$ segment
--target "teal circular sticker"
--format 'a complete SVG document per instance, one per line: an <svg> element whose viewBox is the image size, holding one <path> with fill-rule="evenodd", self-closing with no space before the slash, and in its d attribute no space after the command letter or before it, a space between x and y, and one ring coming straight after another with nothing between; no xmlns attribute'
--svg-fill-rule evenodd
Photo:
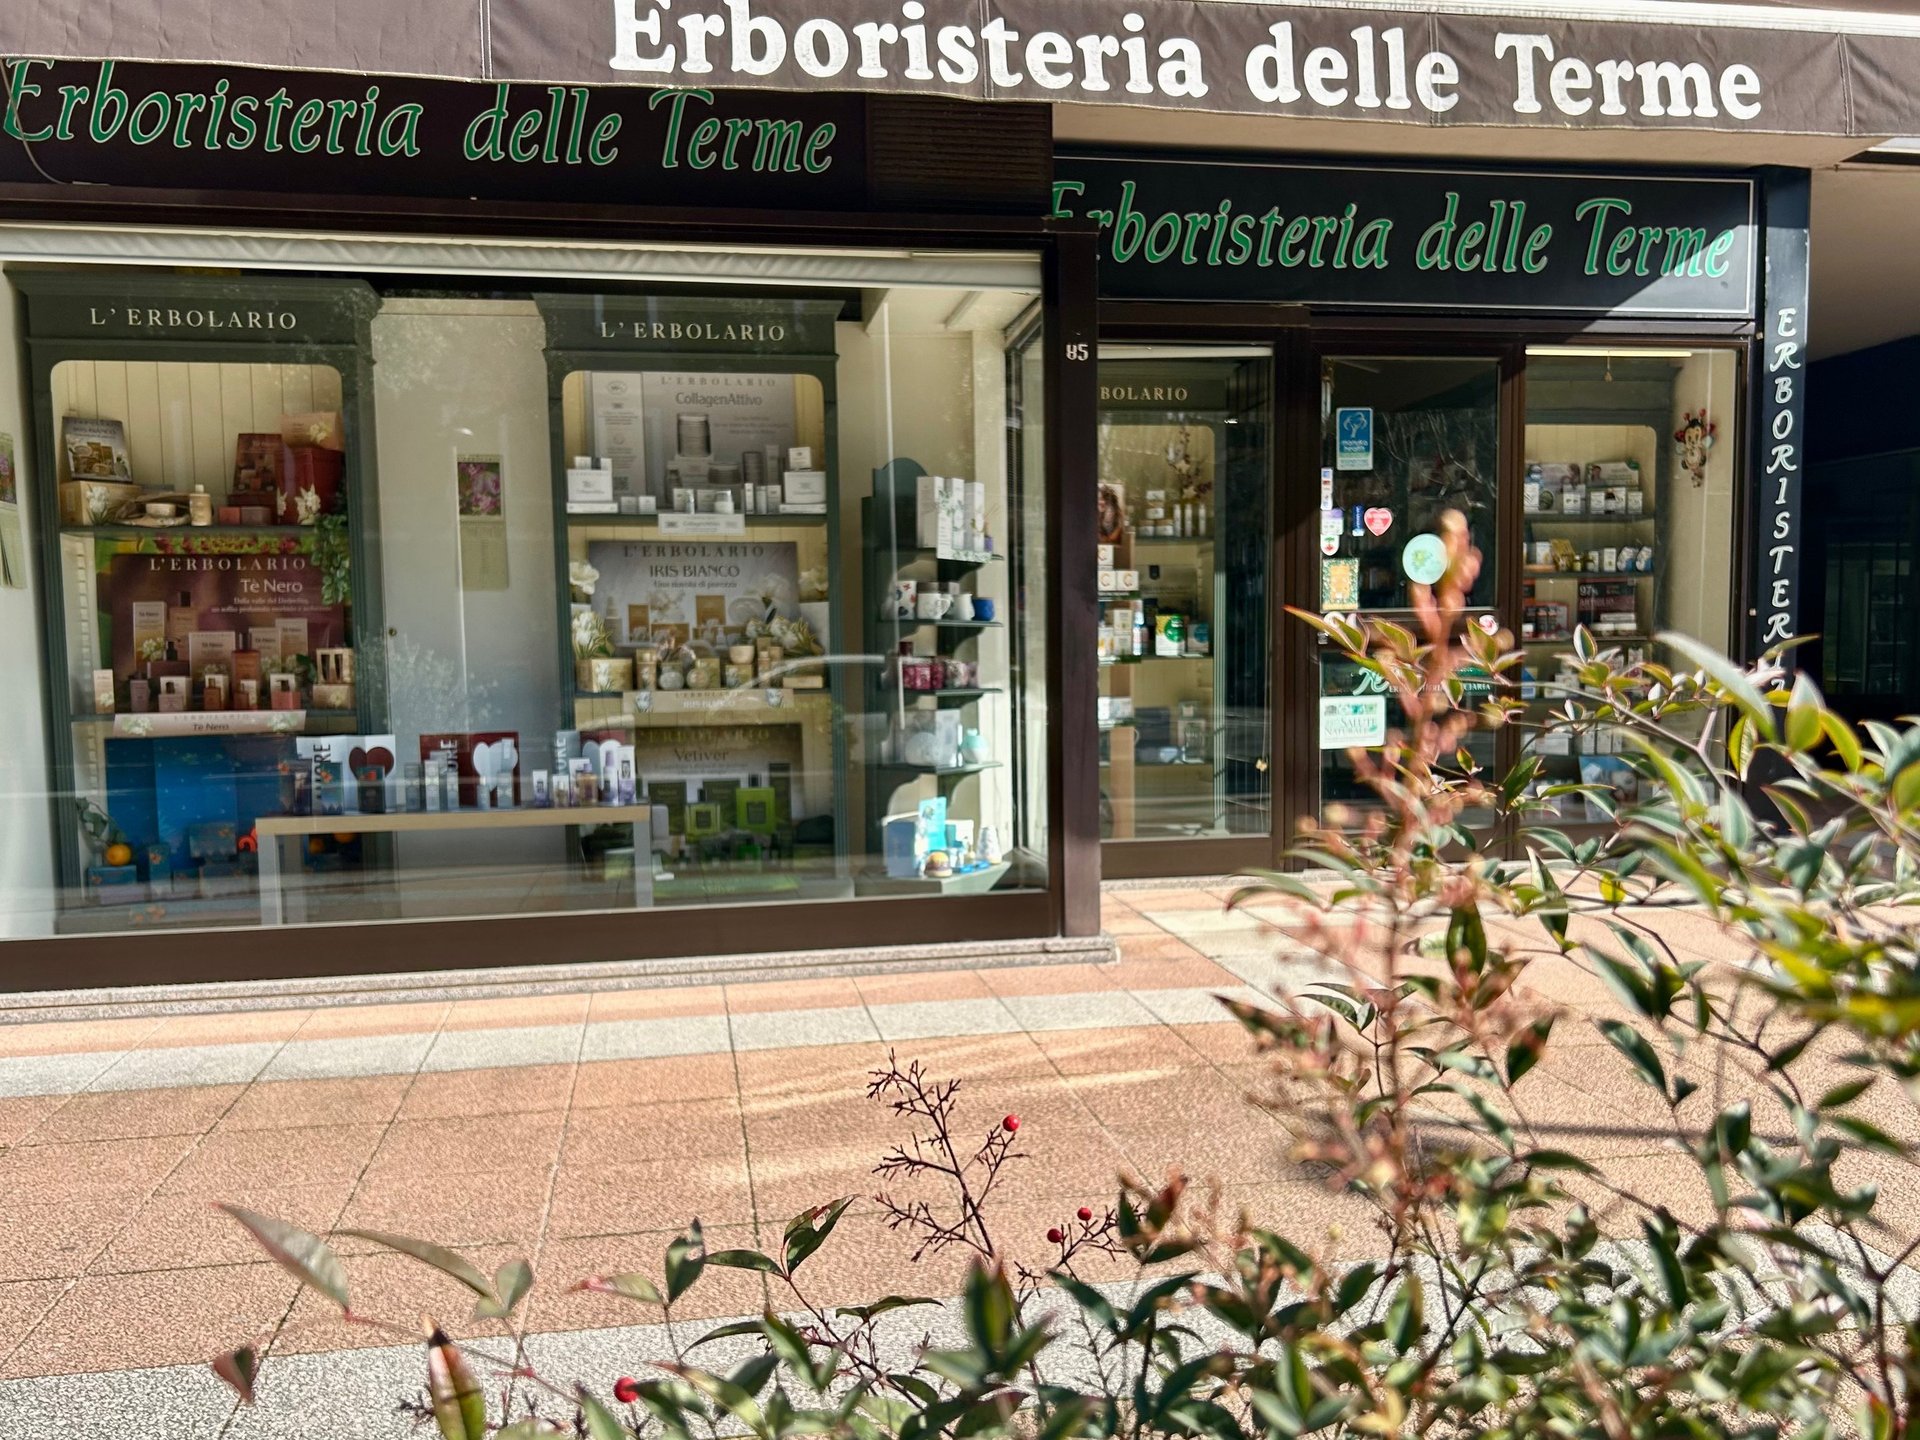
<svg viewBox="0 0 1920 1440"><path fill-rule="evenodd" d="M1438 582L1446 572L1448 559L1445 544L1439 536L1432 534L1417 535L1407 543L1402 552L1402 566L1408 578L1418 584L1432 585Z"/></svg>

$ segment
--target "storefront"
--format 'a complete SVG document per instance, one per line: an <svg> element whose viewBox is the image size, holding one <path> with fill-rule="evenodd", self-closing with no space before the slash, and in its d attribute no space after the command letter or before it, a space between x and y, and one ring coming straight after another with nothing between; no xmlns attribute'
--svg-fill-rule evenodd
<svg viewBox="0 0 1920 1440"><path fill-rule="evenodd" d="M1502 18L1477 3L1371 15L1306 5L684 0L421 2L395 27L382 0L266 3L214 34L22 7L0 21L5 59L0 148L0 959L14 988L949 944L1098 953L1100 881L1275 864L1302 817L1360 801L1344 758L1396 719L1288 610L1394 617L1432 569L1436 517L1463 510L1484 557L1473 614L1527 642L1529 698L1545 708L1572 628L1643 655L1671 628L1748 656L1798 634L1808 171L1919 125L1920 24L1725 7L1725 23L1634 0L1597 19ZM1541 754L1539 782L1628 783L1616 755ZM1513 762L1531 740L1517 727L1472 738L1482 763Z"/></svg>
<svg viewBox="0 0 1920 1440"><path fill-rule="evenodd" d="M519 88L131 65L38 65L12 71L15 126L41 138L7 159L5 349L20 354L23 413L9 417L8 623L37 623L39 683L10 676L8 746L45 755L42 785L7 797L7 974L25 986L429 968L522 958L623 959L1005 940L1097 947L1097 875L1068 842L1076 805L1061 747L1093 719L1073 712L1070 576L1090 589L1090 524L1056 495L1080 465L1060 436L1091 429L1091 384L1062 383L1054 339L1092 318L1090 232L1046 219L1051 145L1043 112L937 101ZM618 158L619 196L592 189Z"/></svg>
<svg viewBox="0 0 1920 1440"><path fill-rule="evenodd" d="M1364 803L1347 751L1380 741L1398 718L1392 700L1287 610L1406 620L1412 584L1437 579L1439 516L1462 511L1484 559L1471 599L1474 623L1511 630L1530 651L1522 688L1536 718L1553 708L1575 627L1633 658L1658 656L1657 633L1680 630L1726 651L1753 653L1795 633L1798 317L1804 314L1805 176L1437 167L1070 151L1056 165L1057 212L1101 225L1099 574L1102 869L1106 877L1217 873L1278 863L1301 819ZM1618 756L1584 753L1562 735L1540 756L1536 784L1633 784ZM1471 737L1474 759L1503 773L1536 743L1523 725ZM1560 804L1560 823L1602 823L1606 812L1577 800ZM1770 351L1759 350L1763 306L1777 314ZM1751 423L1764 424L1765 446L1745 443Z"/></svg>

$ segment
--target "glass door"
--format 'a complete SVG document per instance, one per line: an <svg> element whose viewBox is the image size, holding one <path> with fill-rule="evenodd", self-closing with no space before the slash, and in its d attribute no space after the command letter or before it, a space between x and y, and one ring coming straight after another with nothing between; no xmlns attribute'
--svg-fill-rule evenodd
<svg viewBox="0 0 1920 1440"><path fill-rule="evenodd" d="M1192 872L1245 862L1191 842L1259 840L1264 850L1272 833L1270 631L1272 355L1266 347L1107 345L1100 354L1098 541L1101 819L1108 875Z"/></svg>
<svg viewBox="0 0 1920 1440"><path fill-rule="evenodd" d="M1483 559L1469 603L1472 615L1491 614L1497 592L1500 361L1492 357L1339 355L1322 361L1318 610L1327 613L1406 620L1415 583L1432 583L1444 569L1438 535L1441 517L1449 510L1461 511ZM1329 805L1366 806L1373 796L1357 779L1348 751L1378 745L1405 719L1376 676L1347 660L1321 636L1315 653L1318 690L1318 815ZM1495 734L1483 729L1468 736L1467 748L1482 767L1495 765Z"/></svg>

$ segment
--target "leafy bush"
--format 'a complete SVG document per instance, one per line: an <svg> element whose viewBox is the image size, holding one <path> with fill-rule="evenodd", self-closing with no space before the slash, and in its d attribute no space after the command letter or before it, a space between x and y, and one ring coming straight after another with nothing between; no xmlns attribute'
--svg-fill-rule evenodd
<svg viewBox="0 0 1920 1440"><path fill-rule="evenodd" d="M1375 802L1312 827L1298 852L1318 872L1256 875L1233 903L1282 904L1344 968L1344 979L1265 1006L1230 1002L1309 1130L1297 1157L1369 1206L1378 1229L1363 1260L1335 1264L1322 1237L1291 1236L1221 1215L1183 1183L1124 1183L1111 1210L1062 1218L1045 1265L1023 1266L1001 1247L989 1210L1003 1168L1020 1160L1015 1116L967 1146L955 1139L956 1085L890 1064L871 1092L916 1128L880 1172L943 1178L948 1200L882 1203L919 1253L958 1246L974 1255L952 1345L913 1340L930 1300L908 1295L832 1310L808 1298L802 1271L850 1203L843 1199L796 1216L778 1253L707 1249L697 1224L667 1248L659 1275L607 1274L580 1282L667 1314L715 1266L760 1271L784 1293L781 1310L718 1328L643 1379L569 1384L433 1334L425 1405L447 1440L492 1433L474 1366L515 1380L518 1410L501 1436L827 1435L855 1440L1020 1437L1565 1436L1920 1436L1920 1309L1909 1263L1920 1243L1884 1221L1872 1175L1908 1179L1906 1091L1920 1074L1920 977L1910 916L1920 845L1920 728L1848 724L1776 656L1745 670L1682 636L1662 637L1669 663L1630 663L1580 631L1573 643L1578 685L1530 721L1512 641L1463 623L1477 560L1454 521L1449 572L1408 626L1302 617L1383 683L1405 719L1384 747L1352 757ZM1540 1140L1530 1083L1564 1021L1527 983L1530 965L1587 965L1618 1003L1592 1023L1658 1108L1700 1198L1681 1214L1636 1191L1630 1162L1612 1171ZM1525 724L1620 750L1643 798L1543 781L1536 758L1490 776L1462 746L1471 727ZM369 1236L465 1282L484 1313L510 1316L532 1281L523 1261L487 1277L457 1255L410 1239ZM280 1264L347 1309L339 1260L317 1237L235 1210ZM1731 963L1683 958L1649 917L1657 905L1712 928ZM701 1346L730 1336L758 1342L733 1369L703 1368ZM250 1397L259 1351L242 1346L215 1368ZM1554 811L1576 803L1607 818L1590 832L1554 826ZM1117 1256L1133 1267L1129 1281L1094 1283Z"/></svg>

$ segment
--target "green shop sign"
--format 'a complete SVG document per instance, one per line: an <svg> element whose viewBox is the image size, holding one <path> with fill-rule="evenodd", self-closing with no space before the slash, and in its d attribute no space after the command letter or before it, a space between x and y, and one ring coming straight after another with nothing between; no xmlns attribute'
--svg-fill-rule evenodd
<svg viewBox="0 0 1920 1440"><path fill-rule="evenodd" d="M1102 155L1065 155L1056 164L1054 215L1091 218L1101 226L1100 287L1104 298L1275 302L1327 306L1740 318L1751 316L1755 292L1755 186L1741 177L1689 177L1238 162L1230 164Z"/></svg>
<svg viewBox="0 0 1920 1440"><path fill-rule="evenodd" d="M831 208L863 204L866 190L865 102L860 97L723 92L700 88L641 88L429 81L359 75L0 57L0 183L105 185L318 194L374 194L609 204Z"/></svg>

